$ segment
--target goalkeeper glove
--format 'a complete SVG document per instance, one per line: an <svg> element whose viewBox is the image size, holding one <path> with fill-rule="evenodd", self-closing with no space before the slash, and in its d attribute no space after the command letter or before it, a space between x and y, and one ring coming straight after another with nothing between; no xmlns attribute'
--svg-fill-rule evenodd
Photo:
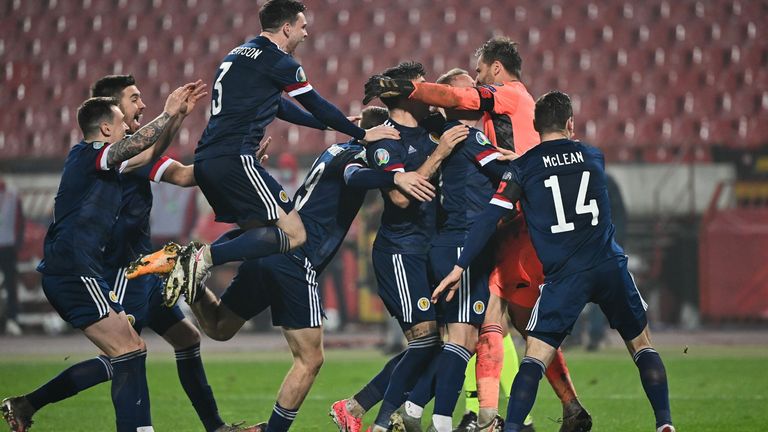
<svg viewBox="0 0 768 432"><path fill-rule="evenodd" d="M410 80L402 79L394 79L381 75L374 75L365 83L365 96L363 100L363 104L367 104L372 100L377 97L409 96L415 89L414 85Z"/></svg>

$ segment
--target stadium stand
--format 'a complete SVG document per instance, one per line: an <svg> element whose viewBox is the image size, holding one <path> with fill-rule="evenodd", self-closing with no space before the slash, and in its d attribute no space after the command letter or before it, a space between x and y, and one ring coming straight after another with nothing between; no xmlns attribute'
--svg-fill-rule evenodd
<svg viewBox="0 0 768 432"><path fill-rule="evenodd" d="M617 2L605 0L575 0L564 5L553 1L522 0L509 7L488 0L442 1L439 8L427 0L389 2L385 10L373 1L331 0L332 8L309 2L310 39L297 53L315 87L341 107L357 110L366 77L402 59L416 58L430 68L430 79L449 67L474 68L473 50L491 35L504 33L519 41L524 61L524 79L534 96L557 86L577 98L577 135L606 148L610 159L659 161L660 149L695 146L704 162L712 145L752 148L766 143L768 119L768 32L761 23L768 14L768 3L761 1L727 0ZM3 2L0 23L0 100L5 108L0 125L0 159L63 157L77 132L73 110L88 92L87 83L106 73L132 73L137 77L153 116L171 85L196 76L210 82L217 64L227 49L258 32L254 6L249 1L169 0L36 0ZM308 155L340 137L276 122L268 131L290 151ZM181 156L191 155L205 122L205 111L195 111L177 153Z"/></svg>

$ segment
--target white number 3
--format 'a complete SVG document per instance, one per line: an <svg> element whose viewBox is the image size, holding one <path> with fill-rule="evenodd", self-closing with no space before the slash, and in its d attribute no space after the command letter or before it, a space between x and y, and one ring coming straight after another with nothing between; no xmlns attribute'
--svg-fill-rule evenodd
<svg viewBox="0 0 768 432"><path fill-rule="evenodd" d="M216 115L220 113L222 109L223 87L221 82L224 76L228 71L232 65L232 62L223 62L220 67L222 71L216 80L214 84L214 90L216 93L215 97L212 98L211 107L211 115Z"/></svg>
<svg viewBox="0 0 768 432"><path fill-rule="evenodd" d="M551 226L551 232L554 234L572 231L575 229L574 223L566 221L558 177L557 175L553 175L544 181L544 186L551 189L553 197L557 221L556 225ZM586 195L589 183L590 175L590 171L583 171L575 208L577 214L592 214L592 218L591 225L595 227L598 223L599 209L595 198L586 203Z"/></svg>

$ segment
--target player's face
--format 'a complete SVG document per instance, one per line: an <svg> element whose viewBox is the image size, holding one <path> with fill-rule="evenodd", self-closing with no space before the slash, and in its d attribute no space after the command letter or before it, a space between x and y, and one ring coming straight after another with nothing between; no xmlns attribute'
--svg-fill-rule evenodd
<svg viewBox="0 0 768 432"><path fill-rule="evenodd" d="M493 84L495 80L492 70L492 65L488 64L483 61L482 57L478 57L475 70L477 74L476 79L477 85L486 85Z"/></svg>
<svg viewBox="0 0 768 432"><path fill-rule="evenodd" d="M135 133L141 126L141 120L145 106L141 98L141 94L136 85L132 85L123 89L120 100L120 109L124 114L124 120L128 127L130 133Z"/></svg>
<svg viewBox="0 0 768 432"><path fill-rule="evenodd" d="M296 22L292 25L287 26L289 30L288 37L288 41L286 45L286 52L291 53L295 50L298 45L305 40L308 35L307 28L307 23L305 15L303 13L299 13Z"/></svg>
<svg viewBox="0 0 768 432"><path fill-rule="evenodd" d="M107 134L109 143L113 143L119 141L124 138L129 129L128 125L124 122L124 113L116 106L112 106L112 111L113 113L111 121L108 125Z"/></svg>

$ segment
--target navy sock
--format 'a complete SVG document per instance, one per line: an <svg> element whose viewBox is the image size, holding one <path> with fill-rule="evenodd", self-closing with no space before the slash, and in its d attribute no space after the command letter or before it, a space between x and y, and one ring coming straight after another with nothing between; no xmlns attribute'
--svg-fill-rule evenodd
<svg viewBox="0 0 768 432"><path fill-rule="evenodd" d="M667 377L664 365L660 356L653 348L646 348L637 352L633 357L640 374L641 381L644 389L653 409L656 420L656 426L659 427L665 424L672 424L670 407L668 393Z"/></svg>
<svg viewBox="0 0 768 432"><path fill-rule="evenodd" d="M146 350L138 350L111 359L113 370L112 390L111 394L116 416L117 432L136 432L137 428L151 426L150 402L146 376Z"/></svg>
<svg viewBox="0 0 768 432"><path fill-rule="evenodd" d="M545 365L537 359L529 357L525 357L521 363L512 385L510 393L510 398L508 403L507 416L504 432L517 432L523 427L523 423L526 417L530 412L535 401L539 383L546 369Z"/></svg>
<svg viewBox="0 0 768 432"><path fill-rule="evenodd" d="M372 407L382 400L388 385L393 371L397 365L404 356L407 351L404 351L389 360L381 371L362 389L354 397L355 401L366 411L370 410Z"/></svg>
<svg viewBox="0 0 768 432"><path fill-rule="evenodd" d="M288 237L281 229L274 226L253 228L245 231L240 235L230 240L215 243L210 246L213 265L218 265L229 262L258 258L275 254L288 252L290 249L290 243Z"/></svg>
<svg viewBox="0 0 768 432"><path fill-rule="evenodd" d="M288 431L298 412L298 408L294 410L283 408L276 402L266 428L266 432L284 432Z"/></svg>
<svg viewBox="0 0 768 432"><path fill-rule="evenodd" d="M438 368L439 359L442 353L442 352L433 359L425 373L421 375L418 381L408 396L408 401L423 408L435 395L435 378Z"/></svg>
<svg viewBox="0 0 768 432"><path fill-rule="evenodd" d="M440 351L440 337L436 335L430 335L410 341L403 357L393 371L379 412L374 423L387 428L391 414L406 401L407 394L413 387L421 374L428 366Z"/></svg>
<svg viewBox="0 0 768 432"><path fill-rule="evenodd" d="M112 366L107 356L99 356L98 357L77 363L62 372L57 376L39 388L25 396L27 400L36 411L48 404L57 402L70 397L84 390L104 382L109 381L112 377Z"/></svg>
<svg viewBox="0 0 768 432"><path fill-rule="evenodd" d="M444 347L441 353L434 363L437 363L434 392L435 392L434 415L452 416L456 404L464 382L466 368L472 353L464 347L458 344L448 343Z"/></svg>
<svg viewBox="0 0 768 432"><path fill-rule="evenodd" d="M177 370L180 382L206 430L210 432L215 430L225 424L219 415L217 405L211 388L208 384L202 361L200 355L200 344L198 343L188 348L175 351Z"/></svg>

